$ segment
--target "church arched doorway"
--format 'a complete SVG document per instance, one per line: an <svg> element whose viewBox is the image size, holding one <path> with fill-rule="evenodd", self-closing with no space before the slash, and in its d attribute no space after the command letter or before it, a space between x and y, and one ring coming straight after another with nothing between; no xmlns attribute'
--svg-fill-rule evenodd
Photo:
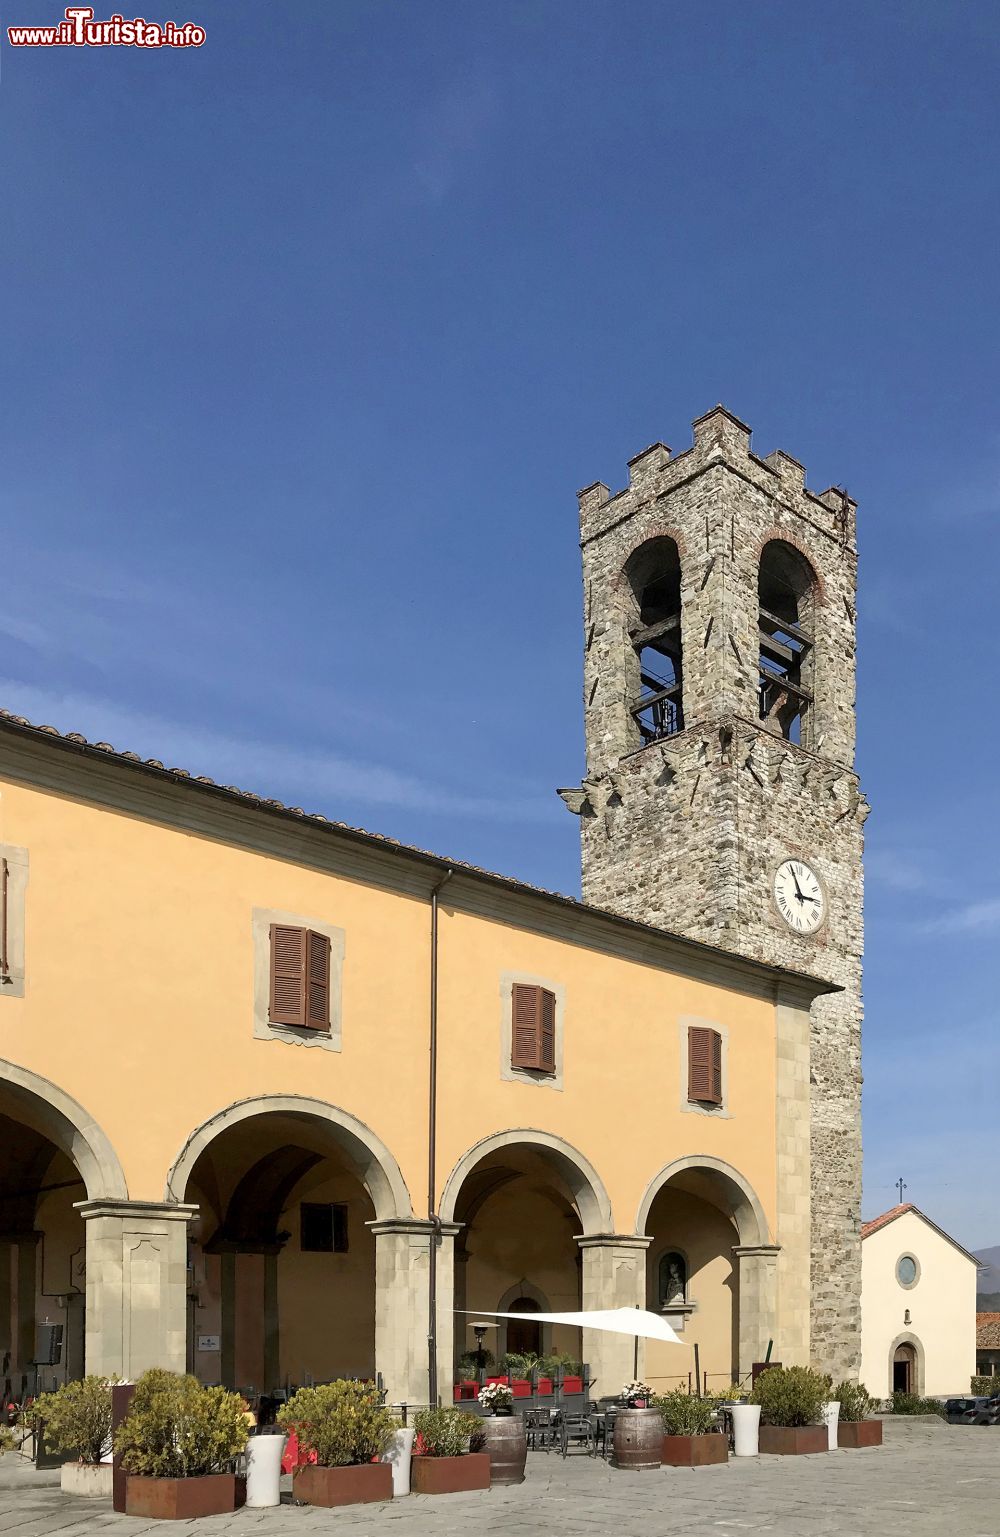
<svg viewBox="0 0 1000 1537"><path fill-rule="evenodd" d="M912 1344L902 1343L896 1347L893 1355L892 1370L892 1392L913 1393L917 1391L916 1349Z"/></svg>

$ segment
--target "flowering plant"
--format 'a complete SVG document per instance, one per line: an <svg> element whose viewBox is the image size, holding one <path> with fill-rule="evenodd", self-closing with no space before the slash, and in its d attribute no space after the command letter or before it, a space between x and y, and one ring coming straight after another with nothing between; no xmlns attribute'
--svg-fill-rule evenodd
<svg viewBox="0 0 1000 1537"><path fill-rule="evenodd" d="M638 1381L625 1384L622 1390L620 1396L623 1403L630 1407L645 1407L651 1399L652 1391L647 1385Z"/></svg>
<svg viewBox="0 0 1000 1537"><path fill-rule="evenodd" d="M512 1390L509 1386L499 1383L492 1383L484 1386L478 1393L478 1400L482 1406L494 1413L512 1410L514 1398Z"/></svg>

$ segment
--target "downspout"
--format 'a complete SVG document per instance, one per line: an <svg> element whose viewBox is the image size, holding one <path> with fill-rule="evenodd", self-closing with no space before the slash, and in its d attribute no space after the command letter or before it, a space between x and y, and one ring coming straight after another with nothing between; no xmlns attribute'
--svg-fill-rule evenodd
<svg viewBox="0 0 1000 1537"><path fill-rule="evenodd" d="M430 1024L428 1120L428 1220L430 1224L428 1282L428 1403L433 1408L438 1406L437 1323L437 1252L441 1221L436 1209L437 1072L438 1050L438 946L439 894L454 872L449 867L431 892Z"/></svg>

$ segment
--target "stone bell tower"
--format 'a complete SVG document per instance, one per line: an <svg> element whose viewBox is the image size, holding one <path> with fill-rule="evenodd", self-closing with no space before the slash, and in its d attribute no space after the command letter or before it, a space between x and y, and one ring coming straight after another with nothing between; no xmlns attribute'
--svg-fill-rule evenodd
<svg viewBox="0 0 1000 1537"><path fill-rule="evenodd" d="M856 506L841 490L807 491L802 465L780 450L761 460L750 449L750 429L720 406L694 423L694 445L675 457L658 442L629 462L629 486L614 496L599 482L579 495L584 580L586 775L581 788L559 792L581 820L583 896L590 903L769 963L820 976L842 988L813 1004L811 1047L811 1349L814 1362L838 1378L857 1374L859 1355L861 1134L860 1071L863 823L868 811L855 772Z"/></svg>

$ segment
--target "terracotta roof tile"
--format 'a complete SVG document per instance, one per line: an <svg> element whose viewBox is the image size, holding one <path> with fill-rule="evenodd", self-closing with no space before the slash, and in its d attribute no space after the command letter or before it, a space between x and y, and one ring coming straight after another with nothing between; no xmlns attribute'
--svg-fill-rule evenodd
<svg viewBox="0 0 1000 1537"><path fill-rule="evenodd" d="M976 1341L978 1349L1000 1349L1000 1312L977 1312Z"/></svg>
<svg viewBox="0 0 1000 1537"><path fill-rule="evenodd" d="M895 1207L866 1223L862 1224L861 1235L863 1239L869 1236L905 1213L917 1211L920 1215L917 1207L912 1203L904 1203Z"/></svg>

